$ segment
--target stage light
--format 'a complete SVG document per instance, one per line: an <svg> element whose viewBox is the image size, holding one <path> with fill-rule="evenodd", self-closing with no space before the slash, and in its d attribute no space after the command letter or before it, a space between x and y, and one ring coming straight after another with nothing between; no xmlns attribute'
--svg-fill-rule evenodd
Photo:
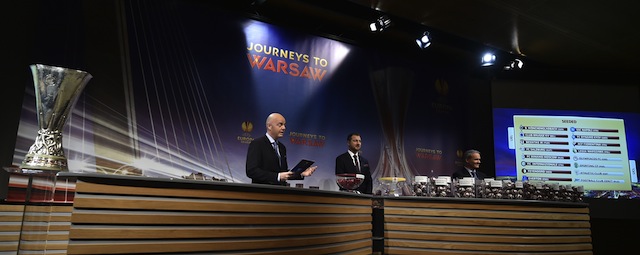
<svg viewBox="0 0 640 255"><path fill-rule="evenodd" d="M496 58L496 56L492 53L485 53L482 58L482 62L481 60L482 66L490 66L494 64L495 64Z"/></svg>
<svg viewBox="0 0 640 255"><path fill-rule="evenodd" d="M504 66L504 70L522 69L524 65L524 62L521 60L517 58L511 61L510 61L508 65Z"/></svg>
<svg viewBox="0 0 640 255"><path fill-rule="evenodd" d="M422 49L425 49L431 45L431 39L429 33L430 32L425 31L416 41L417 45Z"/></svg>
<svg viewBox="0 0 640 255"><path fill-rule="evenodd" d="M386 16L382 16L380 17L370 24L370 28L372 32L380 32L387 28L391 25L391 20Z"/></svg>

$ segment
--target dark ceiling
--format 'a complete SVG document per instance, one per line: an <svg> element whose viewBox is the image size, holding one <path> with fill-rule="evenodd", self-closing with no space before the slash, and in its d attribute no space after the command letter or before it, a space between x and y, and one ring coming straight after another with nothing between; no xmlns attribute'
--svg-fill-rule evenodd
<svg viewBox="0 0 640 255"><path fill-rule="evenodd" d="M613 69L635 71L640 70L640 63L637 59L640 55L640 14L640 1L630 0L613 1L591 0L493 0L471 1L459 0L437 1L352 0L352 2L388 13L474 41L496 47L505 51L523 55L535 61L560 68L597 69Z"/></svg>
<svg viewBox="0 0 640 255"><path fill-rule="evenodd" d="M463 52L467 55L477 54L479 60L482 48L491 48L516 56L521 56L529 62L549 69L583 71L602 71L634 74L640 72L640 62L636 60L640 55L640 13L640 0L619 0L613 1L591 0L450 0L443 1L409 0L264 0L253 2L253 10L257 16L272 21L300 27L310 32L330 35L342 40L360 43L370 40L379 40L380 44L399 46L406 42L406 47L415 47L415 39L423 29L430 30L433 37L433 48L447 48L451 52ZM378 14L386 14L392 19L392 26L381 35L372 35L367 26Z"/></svg>

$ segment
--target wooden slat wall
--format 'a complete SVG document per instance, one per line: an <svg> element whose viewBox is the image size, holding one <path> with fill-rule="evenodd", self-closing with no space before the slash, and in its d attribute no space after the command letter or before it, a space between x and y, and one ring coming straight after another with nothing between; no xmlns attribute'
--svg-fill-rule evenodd
<svg viewBox="0 0 640 255"><path fill-rule="evenodd" d="M384 246L385 254L544 254L592 254L591 235L589 219L588 207L538 205L534 203L521 205L466 203L462 199L455 203L424 199L408 200L384 199Z"/></svg>
<svg viewBox="0 0 640 255"><path fill-rule="evenodd" d="M19 249L19 254L58 254L62 255L66 254L66 249L68 242L72 207L67 204L56 205L27 205L25 209L21 239Z"/></svg>
<svg viewBox="0 0 640 255"><path fill-rule="evenodd" d="M154 253L180 253L207 254L217 253L234 254L325 254L330 253L353 254L372 254L371 198L362 196L329 196L325 193L304 192L280 193L245 191L240 188L234 190L192 189L185 185L181 188L165 187L119 186L78 180L69 236L68 254L131 254Z"/></svg>
<svg viewBox="0 0 640 255"><path fill-rule="evenodd" d="M20 234L23 217L24 205L8 205L4 204L0 206L0 253L11 252L17 252L18 247L19 243Z"/></svg>
<svg viewBox="0 0 640 255"><path fill-rule="evenodd" d="M72 207L65 205L0 205L0 253L5 252L17 254L66 254Z"/></svg>
<svg viewBox="0 0 640 255"><path fill-rule="evenodd" d="M15 254L200 254L370 254L379 250L389 254L592 254L589 212L585 204L553 203L533 201L495 202L489 200L452 199L448 200L411 197L389 198L374 197L375 206L383 199L383 210L372 224L372 201L370 197L341 193L244 184L223 184L89 175L86 179L80 175L73 205L0 205L0 253ZM384 238L372 237L373 224L384 227L379 233L384 233ZM373 252L372 239L376 245Z"/></svg>

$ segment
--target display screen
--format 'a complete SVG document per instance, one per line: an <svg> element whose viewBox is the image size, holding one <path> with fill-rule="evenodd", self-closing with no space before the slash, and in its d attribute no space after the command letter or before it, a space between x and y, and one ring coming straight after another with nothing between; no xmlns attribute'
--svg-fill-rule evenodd
<svg viewBox="0 0 640 255"><path fill-rule="evenodd" d="M582 186L587 190L632 190L632 183L638 183L637 160L640 156L640 147L638 134L632 130L640 130L640 113L574 111L562 110L541 110L506 108L493 108L496 167L496 176L504 176L515 177L519 180L540 181L549 181Z"/></svg>

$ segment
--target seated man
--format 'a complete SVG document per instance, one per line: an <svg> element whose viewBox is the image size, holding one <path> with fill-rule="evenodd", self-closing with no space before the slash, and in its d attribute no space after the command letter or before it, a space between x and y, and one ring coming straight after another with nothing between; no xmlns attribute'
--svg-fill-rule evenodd
<svg viewBox="0 0 640 255"><path fill-rule="evenodd" d="M477 179L481 180L487 177L486 174L478 170L480 166L481 160L481 156L479 151L471 149L466 151L463 156L464 161L464 167L459 169L452 174L452 179L460 179L464 177L473 177Z"/></svg>

